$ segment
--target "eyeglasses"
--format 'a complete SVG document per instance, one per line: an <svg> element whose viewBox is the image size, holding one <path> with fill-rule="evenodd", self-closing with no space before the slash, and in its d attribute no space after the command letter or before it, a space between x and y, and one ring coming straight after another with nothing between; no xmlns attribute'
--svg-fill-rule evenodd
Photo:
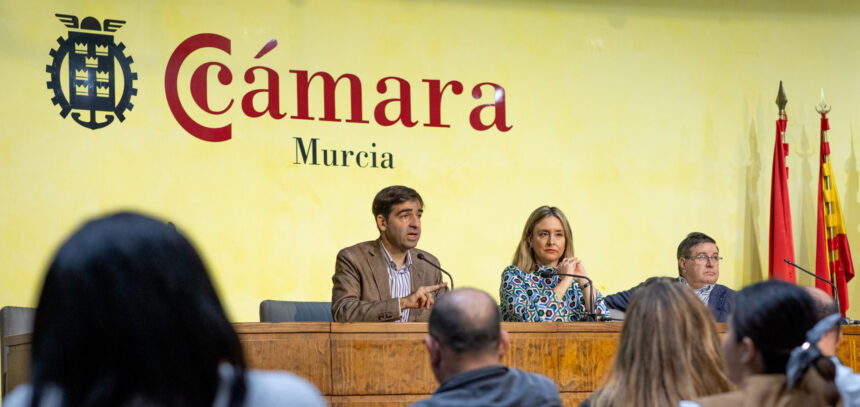
<svg viewBox="0 0 860 407"><path fill-rule="evenodd" d="M704 264L709 260L713 263L718 264L723 258L719 256L698 255L693 257L687 257L696 261L697 263Z"/></svg>

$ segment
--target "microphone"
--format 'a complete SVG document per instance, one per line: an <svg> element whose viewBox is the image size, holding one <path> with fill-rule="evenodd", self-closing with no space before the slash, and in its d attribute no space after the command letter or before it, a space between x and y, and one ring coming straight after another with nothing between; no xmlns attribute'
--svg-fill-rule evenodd
<svg viewBox="0 0 860 407"><path fill-rule="evenodd" d="M809 271L787 259L783 259L785 262L811 276L830 285L836 295L834 297L837 307L841 311L841 307L839 303L838 293L836 286L832 282L813 273ZM840 325L850 325L855 323L858 321L852 321L850 318L844 317L839 319Z"/></svg>
<svg viewBox="0 0 860 407"><path fill-rule="evenodd" d="M438 265L435 264L425 257L423 253L418 253L417 256L419 259L424 261L428 263L443 273L448 276L451 282L451 291L455 290L454 289L454 285L452 276Z"/></svg>
<svg viewBox="0 0 860 407"><path fill-rule="evenodd" d="M591 308L588 313L587 320L590 321L596 321L597 317L595 313L595 302L597 296L593 295L594 285L592 281L588 276L582 275L562 273L555 272L548 270L543 270L539 272L539 276L546 278L550 278L555 275L560 276L570 276L570 277L586 279L587 281L587 286L592 288L592 295Z"/></svg>
<svg viewBox="0 0 860 407"><path fill-rule="evenodd" d="M785 262L800 270L809 275L817 279L826 283L832 287L835 292L836 288L834 284L830 281L815 274L803 268L798 265L787 259L783 259L784 261Z"/></svg>

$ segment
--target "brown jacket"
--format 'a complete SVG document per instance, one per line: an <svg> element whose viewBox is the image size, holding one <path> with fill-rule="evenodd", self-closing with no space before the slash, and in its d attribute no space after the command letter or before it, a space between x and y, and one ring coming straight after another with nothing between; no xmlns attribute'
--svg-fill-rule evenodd
<svg viewBox="0 0 860 407"><path fill-rule="evenodd" d="M334 322L370 322L393 321L400 319L399 299L391 298L387 265L380 245L382 241L378 240L360 243L342 250L338 253L333 277L332 302L332 314ZM427 259L438 265L438 261L433 255L418 249L411 249L412 265L410 272L412 293L419 287L440 284L442 280L441 273L425 261L418 259L417 254L422 252ZM428 309L410 309L408 322L427 322L430 313Z"/></svg>
<svg viewBox="0 0 860 407"><path fill-rule="evenodd" d="M806 373L801 381L790 392L786 388L786 376L782 374L762 374L749 376L741 383L737 391L710 396L695 400L701 407L777 407L800 406L843 406L841 399L835 405L828 402L826 381L812 366ZM835 396L837 400L839 396L837 392ZM835 385L832 390L836 390Z"/></svg>

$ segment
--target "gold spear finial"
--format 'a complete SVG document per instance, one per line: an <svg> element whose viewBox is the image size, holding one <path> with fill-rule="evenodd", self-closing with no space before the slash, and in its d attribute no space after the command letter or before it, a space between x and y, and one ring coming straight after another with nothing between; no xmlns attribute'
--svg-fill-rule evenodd
<svg viewBox="0 0 860 407"><path fill-rule="evenodd" d="M788 101L785 94L783 87L782 81L780 81L779 89L778 94L776 101L776 103L778 106L780 111L784 111L786 105Z"/></svg>
<svg viewBox="0 0 860 407"><path fill-rule="evenodd" d="M823 89L822 87L821 92L820 102L816 107L816 111L821 114L826 114L830 112L831 106L827 105L824 95Z"/></svg>

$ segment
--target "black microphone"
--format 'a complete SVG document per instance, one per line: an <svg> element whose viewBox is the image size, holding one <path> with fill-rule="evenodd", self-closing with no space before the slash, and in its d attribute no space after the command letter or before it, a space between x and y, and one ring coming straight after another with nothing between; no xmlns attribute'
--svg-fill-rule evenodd
<svg viewBox="0 0 860 407"><path fill-rule="evenodd" d="M435 264L425 257L423 253L418 253L417 256L420 259L428 263L443 273L448 276L451 282L451 291L455 290L454 289L454 285L452 276L446 271L439 266Z"/></svg>
<svg viewBox="0 0 860 407"><path fill-rule="evenodd" d="M833 289L835 292L836 288L835 285L830 281L815 274L803 268L798 265L787 259L784 259L785 262L800 270L813 277L830 285Z"/></svg>
<svg viewBox="0 0 860 407"><path fill-rule="evenodd" d="M561 276L570 276L570 277L586 279L587 281L587 287L592 287L592 297L591 306L587 316L587 321L596 321L597 317L595 311L596 304L595 303L596 297L597 296L593 295L594 285L592 281L588 276L582 275L554 272L545 268L538 273L541 277L550 278L554 275Z"/></svg>
<svg viewBox="0 0 860 407"><path fill-rule="evenodd" d="M837 307L841 311L841 307L839 303L838 292L836 286L832 282L813 273L809 271L787 259L782 259L787 263L809 275L817 279L826 283L832 287L833 291L836 295L834 297ZM859 321L854 321L846 317L840 318L840 325L850 325L855 323Z"/></svg>

